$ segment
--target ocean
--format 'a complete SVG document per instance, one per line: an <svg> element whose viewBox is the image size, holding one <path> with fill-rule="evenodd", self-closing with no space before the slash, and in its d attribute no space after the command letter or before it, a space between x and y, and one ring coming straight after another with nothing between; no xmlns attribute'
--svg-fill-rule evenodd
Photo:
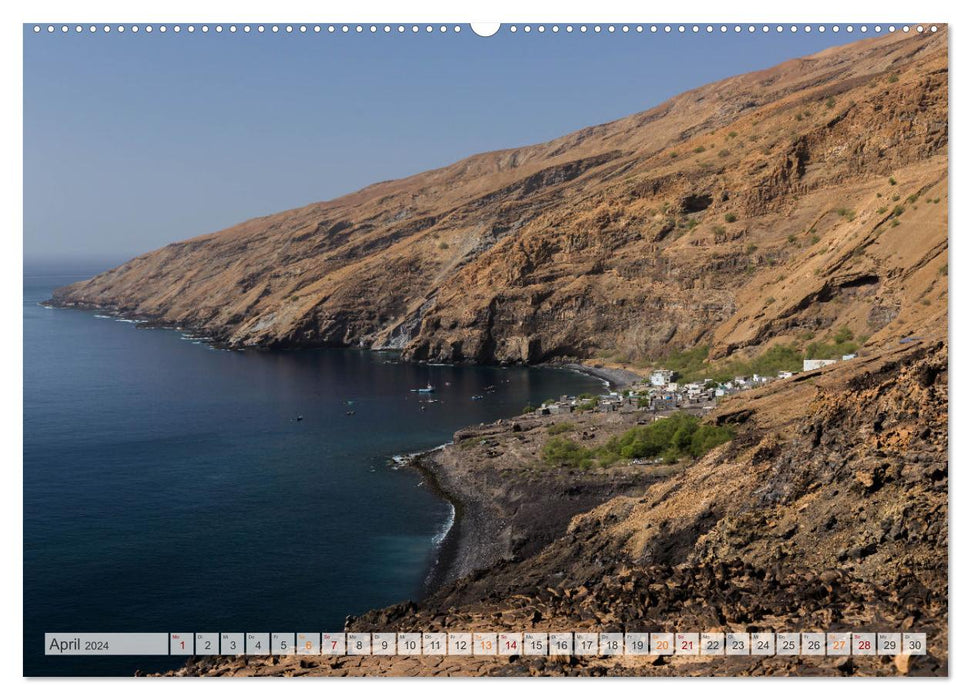
<svg viewBox="0 0 971 700"><path fill-rule="evenodd" d="M174 330L147 329L94 312L41 307L53 289L105 269L24 270L24 346L24 674L31 676L63 675L126 676L178 667L180 660L166 657L44 657L43 632L154 632L341 631L346 616L420 596L440 540L452 519L452 508L423 483L420 473L395 466L390 458L444 444L459 427L519 414L524 405L562 394L600 390L600 380L552 368L428 366L400 362L395 354L356 350L222 351ZM430 383L437 389L429 398L411 390Z"/></svg>

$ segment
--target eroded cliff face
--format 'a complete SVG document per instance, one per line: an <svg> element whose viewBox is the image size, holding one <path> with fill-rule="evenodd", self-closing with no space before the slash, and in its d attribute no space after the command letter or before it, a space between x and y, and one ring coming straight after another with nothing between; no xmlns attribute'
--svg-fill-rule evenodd
<svg viewBox="0 0 971 700"><path fill-rule="evenodd" d="M536 362L562 357L654 358L705 342L716 357L826 333L844 324L874 344L946 323L947 189L947 34L895 35L856 43L690 91L649 111L527 148L478 155L439 170L376 185L339 199L256 219L223 231L167 246L86 281L56 291L54 303L110 309L128 315L194 328L231 347L345 345L401 348L410 359L487 362Z"/></svg>

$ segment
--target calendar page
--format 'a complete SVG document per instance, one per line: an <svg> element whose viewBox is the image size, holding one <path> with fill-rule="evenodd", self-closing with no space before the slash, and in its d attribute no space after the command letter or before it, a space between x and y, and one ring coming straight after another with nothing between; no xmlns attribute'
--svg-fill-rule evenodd
<svg viewBox="0 0 971 700"><path fill-rule="evenodd" d="M59 21L42 11L19 27L23 48L23 602L22 675L29 677L563 677L931 677L948 675L949 25L916 6L859 21L801 22L651 19L649 7L581 22L558 15L482 23L397 8L382 21L322 10L287 19L268 5L254 16L115 21L79 6Z"/></svg>

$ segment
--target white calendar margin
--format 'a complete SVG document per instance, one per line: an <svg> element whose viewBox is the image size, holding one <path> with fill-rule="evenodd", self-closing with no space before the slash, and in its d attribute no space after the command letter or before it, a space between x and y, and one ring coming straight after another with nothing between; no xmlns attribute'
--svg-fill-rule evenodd
<svg viewBox="0 0 971 700"><path fill-rule="evenodd" d="M470 3L429 0L322 3L309 0L276 0L272 3L239 0L231 5L210 0L170 0L153 8L150 2L136 4L118 0L54 1L4 7L0 49L3 53L3 94L9 101L22 101L22 23L35 21L113 21L136 22L261 21L434 21L575 22L579 21L664 22L825 22L924 21L915 15L931 14L927 21L952 22L960 18L949 4L930 5L890 0L849 3L844 0L815 0L810 3L781 3L762 0L734 4L704 0L688 4L601 0L595 2L498 0ZM5 602L3 622L17 644L23 637L22 484L22 326L17 323L1 352L4 387L19 387L21 392L8 391L2 409L2 436L9 468L4 507L0 512L5 529L5 559L11 573L0 582ZM0 686L14 697L30 694L32 700L61 699L69 692L83 698L129 698L131 682L138 682L141 699L170 698L173 688L164 683L102 679L74 683L51 679L27 681L22 678L22 659L11 651L0 657ZM948 647L954 683L915 679L896 684L880 683L881 700L908 698L933 688L934 699L967 694L968 664L956 654L968 647L956 644L952 633ZM13 234L4 238L2 289L7 318L21 318L22 239ZM969 81L961 76L971 75L971 65L960 42L950 41L951 80L962 87L951 92L952 123L958 123L957 114L971 114ZM971 416L971 370L960 362L950 367L951 388L950 420L955 427ZM9 110L4 116L2 160L22 173L21 110ZM381 686L405 698L451 697L458 686L426 680L401 680ZM23 213L22 176L11 177L12 186L0 191L7 231L22 231ZM835 688L807 678L785 683L786 700L819 699L819 691L832 692ZM971 280L957 274L948 282L951 308L971 308ZM971 539L971 508L953 509L949 541ZM951 138L950 179L954 182L971 154L962 135ZM760 679L734 679L731 687L733 694L779 692L781 685L766 686ZM951 590L968 589L970 563L950 557ZM949 601L950 628L971 629L966 606L958 595ZM461 682L463 700L494 699L498 686ZM557 683L558 700L590 698L590 685ZM956 328L951 317L951 352L971 350L971 331ZM951 235L948 254L956 267L971 260L966 243ZM971 453L966 437L952 430L949 435L952 463ZM196 683L179 683L179 698L211 698L212 688ZM242 700L264 696L264 683L235 683L232 691ZM968 492L967 478L958 469L950 474L951 493ZM501 692L537 690L526 681L508 680ZM950 211L950 231L964 230L965 216L957 209ZM677 679L650 679L651 684L667 684L666 692L673 692ZM715 681L709 681L699 692L716 692Z"/></svg>

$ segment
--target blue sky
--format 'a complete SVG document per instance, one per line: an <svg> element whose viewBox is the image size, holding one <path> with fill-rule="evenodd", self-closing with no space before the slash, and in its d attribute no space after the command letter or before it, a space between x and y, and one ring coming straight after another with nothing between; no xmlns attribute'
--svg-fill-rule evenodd
<svg viewBox="0 0 971 700"><path fill-rule="evenodd" d="M482 39L464 27L460 34L223 34L35 33L24 27L24 256L27 261L47 258L119 261L174 241L217 230L252 217L332 198L370 184L441 166L473 153L539 142L649 108L686 89L860 38L860 33L738 34L508 34Z"/></svg>

